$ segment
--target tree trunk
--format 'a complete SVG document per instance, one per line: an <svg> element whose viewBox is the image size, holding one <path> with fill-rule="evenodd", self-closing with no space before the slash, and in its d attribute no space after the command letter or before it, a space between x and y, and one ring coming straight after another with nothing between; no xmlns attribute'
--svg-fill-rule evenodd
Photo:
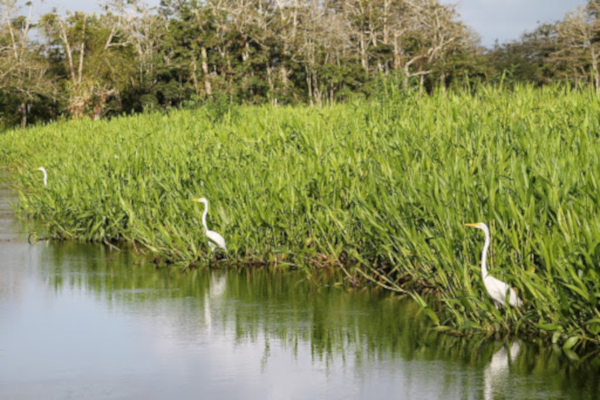
<svg viewBox="0 0 600 400"><path fill-rule="evenodd" d="M308 88L308 94L310 102L310 105L312 106L314 105L313 100L312 81L312 77L311 73L307 67L306 70L306 76Z"/></svg>
<svg viewBox="0 0 600 400"><path fill-rule="evenodd" d="M397 36L395 34L394 41L393 60L393 67L394 71L396 71L401 68L400 67L400 55Z"/></svg>
<svg viewBox="0 0 600 400"><path fill-rule="evenodd" d="M102 103L98 104L94 107L93 120L100 120L102 115Z"/></svg>
<svg viewBox="0 0 600 400"><path fill-rule="evenodd" d="M383 12L383 43L387 45L388 43L389 45L389 33L388 35L389 30L388 19L389 9L391 1L390 0L386 0L384 1Z"/></svg>
<svg viewBox="0 0 600 400"><path fill-rule="evenodd" d="M24 101L23 103L22 101L21 106L22 119L21 124L22 128L26 128L27 124L27 105Z"/></svg>
<svg viewBox="0 0 600 400"><path fill-rule="evenodd" d="M296 36L298 22L297 19L297 15L298 5L297 1L299 0L294 0L293 13L293 22L292 26L293 26L292 30L292 34L291 39L294 40Z"/></svg>
<svg viewBox="0 0 600 400"><path fill-rule="evenodd" d="M273 94L274 90L273 78L272 76L273 68L271 67L269 62L268 61L266 65L267 79L268 83L271 94Z"/></svg>
<svg viewBox="0 0 600 400"><path fill-rule="evenodd" d="M368 64L366 46L365 40L363 32L360 32L361 62L362 65L365 70L365 71L368 75Z"/></svg>
<svg viewBox="0 0 600 400"><path fill-rule="evenodd" d="M333 80L330 80L330 91L329 100L330 104L333 104L334 102L334 84Z"/></svg>
<svg viewBox="0 0 600 400"><path fill-rule="evenodd" d="M204 76L204 83L206 94L209 97L213 96L212 95L212 88L209 76L207 57L207 51L205 46L204 45L201 47L202 65L202 69Z"/></svg>
<svg viewBox="0 0 600 400"><path fill-rule="evenodd" d="M69 66L69 71L71 75L72 82L77 85L77 79L73 59L73 53L69 43L67 35L66 30L63 23L59 19L60 29L60 35L66 50L66 53Z"/></svg>
<svg viewBox="0 0 600 400"><path fill-rule="evenodd" d="M600 93L600 72L598 68L598 58L596 54L595 50L592 43L590 50L591 50L591 56L592 68L594 76L594 82L596 94Z"/></svg>
<svg viewBox="0 0 600 400"><path fill-rule="evenodd" d="M87 16L85 16L83 22L83 37L81 45L80 53L80 57L78 71L78 77L77 86L79 89L79 85L81 85L82 80L83 70L85 51L85 40L86 28Z"/></svg>
<svg viewBox="0 0 600 400"><path fill-rule="evenodd" d="M282 84L283 87L286 88L288 84L288 73L284 63L280 68L280 77Z"/></svg>
<svg viewBox="0 0 600 400"><path fill-rule="evenodd" d="M244 50L242 53L242 59L245 64L249 58L250 50L248 41L246 41Z"/></svg>
<svg viewBox="0 0 600 400"><path fill-rule="evenodd" d="M441 88L445 93L446 89L446 75L443 71L440 76L440 86Z"/></svg>
<svg viewBox="0 0 600 400"><path fill-rule="evenodd" d="M318 78L317 74L314 70L312 74L313 80L313 93L318 107L322 107L322 100L323 94L320 88L319 89Z"/></svg>
<svg viewBox="0 0 600 400"><path fill-rule="evenodd" d="M197 76L198 72L197 63L195 55L192 55L191 59L192 61L192 78L195 90L198 95L199 92L199 85Z"/></svg>

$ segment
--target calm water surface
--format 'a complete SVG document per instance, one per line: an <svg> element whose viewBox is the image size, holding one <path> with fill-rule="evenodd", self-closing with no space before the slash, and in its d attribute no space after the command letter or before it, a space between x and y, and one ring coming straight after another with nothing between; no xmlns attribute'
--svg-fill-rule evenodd
<svg viewBox="0 0 600 400"><path fill-rule="evenodd" d="M0 399L347 399L351 398L446 399L600 399L600 362L596 357L573 363L557 351L524 342L457 339L430 331L414 303L377 291L351 292L336 288L312 286L301 273L262 271L199 271L183 273L136 265L136 258L129 252L111 252L103 246L73 243L27 243L27 228L16 222L6 201L11 193L0 188Z"/></svg>

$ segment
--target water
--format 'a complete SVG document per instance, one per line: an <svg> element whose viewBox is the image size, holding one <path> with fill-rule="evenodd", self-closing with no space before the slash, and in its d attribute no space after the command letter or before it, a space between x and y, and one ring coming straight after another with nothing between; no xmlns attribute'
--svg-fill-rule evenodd
<svg viewBox="0 0 600 400"><path fill-rule="evenodd" d="M12 195L5 188L0 193L0 248L0 399L240 399L346 399L351 398L454 399L499 399L510 398L545 399L592 399L600 397L600 362L597 357L574 363L557 350L515 340L460 339L431 331L415 304L380 291L355 291L311 285L302 273L264 270L176 272L139 264L131 251L112 252L104 246L76 243L27 243L27 227L16 221L5 200Z"/></svg>

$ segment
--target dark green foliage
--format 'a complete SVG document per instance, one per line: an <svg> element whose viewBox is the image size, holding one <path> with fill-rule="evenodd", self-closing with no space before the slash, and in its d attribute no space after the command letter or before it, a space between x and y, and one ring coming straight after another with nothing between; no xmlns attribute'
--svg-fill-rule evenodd
<svg viewBox="0 0 600 400"><path fill-rule="evenodd" d="M48 81L48 88L25 96L4 90L0 80L1 124L7 126L31 123L53 120L62 115L78 118L87 116L95 119L139 112L205 105L218 120L223 98L231 104L269 104L277 105L300 104L322 105L368 97L381 77L400 73L401 58L405 62L414 57L420 61L409 68L412 72L430 69L422 81L415 75L408 81L431 92L442 81L444 85L462 81L470 69L469 64L480 62L483 58L454 11L441 6L434 0L419 0L447 17L440 33L454 37L456 45L445 53L430 59L433 35L423 27L396 39L403 47L394 49L391 42L394 27L419 25L401 22L406 4L401 0L392 0L385 29L380 0L369 0L372 4L357 15L347 3L330 0L317 4L299 3L297 8L278 6L276 2L247 2L242 6L235 2L173 1L165 0L154 10L139 2L106 1L102 13L88 14L78 12L62 15L55 11L38 17L36 42L29 37L24 41L28 54L37 55L41 75L36 81ZM0 52L0 66L11 65L10 52ZM0 25L0 49L8 36L8 27ZM13 26L23 26L23 17L14 16ZM32 79L16 84L22 89Z"/></svg>
<svg viewBox="0 0 600 400"><path fill-rule="evenodd" d="M575 87L593 82L600 91L600 72L593 74L595 64L590 61L590 49L598 47L597 2L591 0L584 10L584 28L592 31L591 39L583 42L569 37L566 20L543 24L515 41L497 45L488 51L479 46L477 38L460 20L453 8L441 5L435 0L418 0L409 4L402 0L391 0L300 2L296 8L273 2L227 2L163 0L158 8L149 8L140 1L123 2L107 1L102 12L90 15L80 12L61 15L55 11L42 16L26 31L27 19L15 12L9 25L0 25L0 70L19 64L13 73L0 75L0 128L56 120L62 116L79 118L86 116L97 119L139 112L205 106L219 120L222 98L230 104L319 105L347 102L374 96L382 78L388 84L393 81L409 93L415 88L430 94L438 90L476 90L479 84L501 84L508 88L525 82L539 86L565 81ZM17 61L13 60L10 27L21 31L17 41L23 48ZM411 6L418 8L417 18L409 19Z"/></svg>
<svg viewBox="0 0 600 400"><path fill-rule="evenodd" d="M494 48L487 53L487 58L495 80L500 80L509 85L526 82L539 86L560 80L564 77L564 66L552 61L553 54L560 50L556 35L556 27L552 24L542 24L532 32L524 34L519 40L501 44L496 44Z"/></svg>

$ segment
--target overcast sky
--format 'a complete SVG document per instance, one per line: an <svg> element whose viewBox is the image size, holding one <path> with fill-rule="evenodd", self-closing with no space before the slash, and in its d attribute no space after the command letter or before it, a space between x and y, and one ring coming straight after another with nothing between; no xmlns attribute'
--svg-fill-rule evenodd
<svg viewBox="0 0 600 400"><path fill-rule="evenodd" d="M562 18L566 12L573 10L578 6L585 4L587 0L440 0L444 3L458 3L458 7L464 21L476 31L481 37L483 46L492 46L496 39L502 42L519 38L523 32L534 29L538 22L551 22ZM43 11L49 11L53 6L63 12L67 10L92 12L98 10L98 0L47 0ZM148 0L149 4L158 4L160 0Z"/></svg>

